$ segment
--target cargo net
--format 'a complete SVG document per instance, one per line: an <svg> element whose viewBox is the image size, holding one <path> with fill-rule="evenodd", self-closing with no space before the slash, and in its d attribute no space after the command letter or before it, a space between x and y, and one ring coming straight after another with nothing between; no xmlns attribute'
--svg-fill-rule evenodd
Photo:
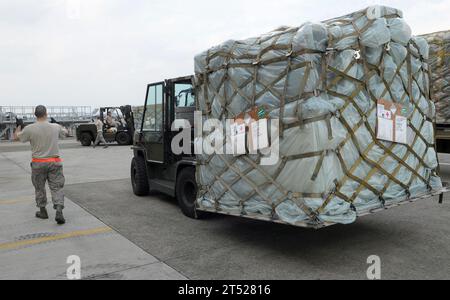
<svg viewBox="0 0 450 300"><path fill-rule="evenodd" d="M442 188L442 183L437 173L438 163L434 140L435 107L430 98L429 82L428 45L425 39L411 36L411 29L403 20L401 11L386 7L376 7L321 23L307 23L297 28L282 28L260 37L241 41L230 41L196 56L197 106L203 113L204 119L218 119L223 123L255 108L265 108L270 119L280 119L280 159L276 165L262 166L263 153L245 155L198 155L197 180L199 185L198 204L200 209L228 214L258 218L300 226L315 227L337 223L348 224L354 222L359 215L417 197L427 195L434 190ZM408 119L408 142L403 144L377 140L377 109L380 99L400 104ZM212 139L214 133L203 133L203 140Z"/></svg>
<svg viewBox="0 0 450 300"><path fill-rule="evenodd" d="M429 61L432 72L432 82L433 100L435 100L437 109L437 124L450 124L450 31L427 34L423 36L428 42L430 46L430 57Z"/></svg>

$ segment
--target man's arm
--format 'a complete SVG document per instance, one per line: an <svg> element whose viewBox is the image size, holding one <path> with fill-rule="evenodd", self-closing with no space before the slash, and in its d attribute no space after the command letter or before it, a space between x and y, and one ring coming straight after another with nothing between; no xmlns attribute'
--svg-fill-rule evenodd
<svg viewBox="0 0 450 300"><path fill-rule="evenodd" d="M22 130L20 126L16 128L15 135L15 140L18 141L20 140L23 143L29 142L30 140L30 136L26 126L25 129Z"/></svg>
<svg viewBox="0 0 450 300"><path fill-rule="evenodd" d="M60 129L60 130L59 134L60 138L64 138L68 136L68 130L62 126L60 125L58 125Z"/></svg>
<svg viewBox="0 0 450 300"><path fill-rule="evenodd" d="M19 134L21 134L21 129L20 127L16 127L16 129L14 131L13 140L15 141L19 141Z"/></svg>

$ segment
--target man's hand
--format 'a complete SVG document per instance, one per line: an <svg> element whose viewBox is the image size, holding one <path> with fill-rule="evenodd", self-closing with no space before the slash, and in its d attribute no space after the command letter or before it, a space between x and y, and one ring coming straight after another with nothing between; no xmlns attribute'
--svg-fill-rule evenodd
<svg viewBox="0 0 450 300"><path fill-rule="evenodd" d="M18 126L15 130L13 136L13 140L15 141L19 141L20 139L20 135L22 131L21 126Z"/></svg>
<svg viewBox="0 0 450 300"><path fill-rule="evenodd" d="M66 128L61 125L59 125L60 127L60 138L66 138L68 136L69 132Z"/></svg>
<svg viewBox="0 0 450 300"><path fill-rule="evenodd" d="M21 129L19 130L23 130L24 126L24 121L21 119L16 117L16 127L19 128Z"/></svg>

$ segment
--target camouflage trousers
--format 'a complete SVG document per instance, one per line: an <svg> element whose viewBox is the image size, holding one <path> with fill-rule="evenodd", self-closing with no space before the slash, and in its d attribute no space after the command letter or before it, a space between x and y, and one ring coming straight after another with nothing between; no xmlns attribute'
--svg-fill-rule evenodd
<svg viewBox="0 0 450 300"><path fill-rule="evenodd" d="M46 182L48 182L48 185L51 192L52 200L55 210L56 206L60 206L64 207L64 194L63 190L65 182L65 178L63 174L63 167L61 163L31 163L32 175L32 182L35 188L35 194L37 206L40 208L46 207L47 203Z"/></svg>

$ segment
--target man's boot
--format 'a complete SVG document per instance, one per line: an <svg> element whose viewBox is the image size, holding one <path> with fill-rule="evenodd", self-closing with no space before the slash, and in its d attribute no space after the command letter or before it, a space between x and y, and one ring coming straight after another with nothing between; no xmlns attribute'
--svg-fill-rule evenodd
<svg viewBox="0 0 450 300"><path fill-rule="evenodd" d="M62 225L66 223L66 221L63 215L63 207L59 205L57 206L56 207L56 214L55 221L56 221L58 225Z"/></svg>
<svg viewBox="0 0 450 300"><path fill-rule="evenodd" d="M45 220L49 219L48 213L45 207L41 207L39 212L36 212L36 218L42 219Z"/></svg>

